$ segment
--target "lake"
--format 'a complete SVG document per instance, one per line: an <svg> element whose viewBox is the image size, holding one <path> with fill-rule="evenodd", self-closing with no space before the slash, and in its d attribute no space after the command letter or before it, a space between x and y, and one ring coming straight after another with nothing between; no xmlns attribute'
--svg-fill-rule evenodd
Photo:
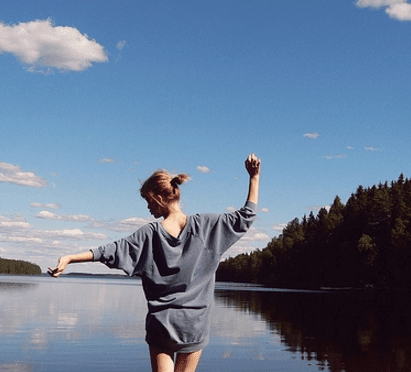
<svg viewBox="0 0 411 372"><path fill-rule="evenodd" d="M197 371L227 372L234 371L277 371L388 372L411 371L411 300L409 294L390 290L348 291L299 291L272 289L228 283L217 283L210 343L205 349ZM92 372L151 371L144 329L146 306L140 280L128 279L63 277L56 279L45 277L24 277L0 275L0 372L59 371Z"/></svg>

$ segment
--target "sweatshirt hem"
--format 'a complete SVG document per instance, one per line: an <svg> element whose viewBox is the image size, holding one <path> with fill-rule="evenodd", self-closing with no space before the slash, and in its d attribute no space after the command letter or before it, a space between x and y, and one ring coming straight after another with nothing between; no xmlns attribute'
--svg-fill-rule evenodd
<svg viewBox="0 0 411 372"><path fill-rule="evenodd" d="M209 339L208 337L204 340L199 342L189 343L180 344L176 343L159 342L149 341L146 338L146 341L149 345L157 348L161 350L179 353L190 353L198 351L203 350L205 346L209 343Z"/></svg>

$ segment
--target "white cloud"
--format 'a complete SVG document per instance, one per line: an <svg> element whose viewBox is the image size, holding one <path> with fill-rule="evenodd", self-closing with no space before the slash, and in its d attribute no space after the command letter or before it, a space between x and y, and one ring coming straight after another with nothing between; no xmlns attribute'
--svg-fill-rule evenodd
<svg viewBox="0 0 411 372"><path fill-rule="evenodd" d="M233 206L229 206L225 208L227 212L234 212L239 209L238 208ZM260 209L259 208L259 212L264 213L269 213L271 209L264 207Z"/></svg>
<svg viewBox="0 0 411 372"><path fill-rule="evenodd" d="M319 133L316 132L312 133L308 132L303 135L305 138L316 139L320 136Z"/></svg>
<svg viewBox="0 0 411 372"><path fill-rule="evenodd" d="M65 214L60 215L47 211L41 211L35 216L38 218L49 220L67 221L72 222L83 222L90 221L91 219L92 218L86 215L63 215Z"/></svg>
<svg viewBox="0 0 411 372"><path fill-rule="evenodd" d="M116 45L116 48L120 51L125 47L126 43L126 41L125 40L121 40L123 41L119 41Z"/></svg>
<svg viewBox="0 0 411 372"><path fill-rule="evenodd" d="M347 158L347 154L338 154L336 155L326 155L322 158L325 158L327 160L338 159L342 159Z"/></svg>
<svg viewBox="0 0 411 372"><path fill-rule="evenodd" d="M115 160L111 158L101 158L103 159L99 159L98 162L101 163L115 163Z"/></svg>
<svg viewBox="0 0 411 372"><path fill-rule="evenodd" d="M43 240L39 238L30 237L26 236L22 236L4 235L0 234L0 241L5 242L11 243L30 244L35 244L33 243L39 244L43 243Z"/></svg>
<svg viewBox="0 0 411 372"><path fill-rule="evenodd" d="M54 239L52 240L61 239L69 239L85 241L88 240L104 240L109 239L107 235L99 233L86 233L78 229L63 229L65 230L42 231L38 231L38 233L42 234L49 239Z"/></svg>
<svg viewBox="0 0 411 372"><path fill-rule="evenodd" d="M280 224L274 224L272 227L274 231L281 231L282 233L283 229L287 226L287 223L282 223Z"/></svg>
<svg viewBox="0 0 411 372"><path fill-rule="evenodd" d="M28 261L36 263L41 266L43 271L49 266L54 264L54 260L58 257L63 255L84 252L95 246L114 240L103 233L86 231L82 229L41 230L39 230L19 215L13 216L0 216L0 252L3 257ZM79 216L69 216L70 219L76 220ZM124 224L133 222L125 220ZM96 268L92 270L103 270ZM87 245L92 244L92 246Z"/></svg>
<svg viewBox="0 0 411 372"><path fill-rule="evenodd" d="M11 218L0 216L0 230L3 234L0 239L2 241L17 243L45 241L52 241L60 239L70 239L82 241L95 240L99 240L110 239L107 235L100 233L94 233L84 232L79 229L49 230L37 230L30 224L20 216L15 216ZM75 217L74 215L69 217Z"/></svg>
<svg viewBox="0 0 411 372"><path fill-rule="evenodd" d="M320 209L324 208L328 211L329 211L331 206L329 205L321 206L323 205L318 206L314 205L306 207L305 206L305 210L307 210L311 211L316 212L320 211Z"/></svg>
<svg viewBox="0 0 411 372"><path fill-rule="evenodd" d="M197 171L199 171L201 173L209 173L210 171L210 169L206 166L202 165L204 166L198 166L196 167Z"/></svg>
<svg viewBox="0 0 411 372"><path fill-rule="evenodd" d="M253 227L252 226L244 236L243 236L241 240L246 241L250 241L248 242L255 241L270 241L271 239L269 235L263 230Z"/></svg>
<svg viewBox="0 0 411 372"><path fill-rule="evenodd" d="M347 149L352 150L354 149L354 146L350 145L349 146L348 144Z"/></svg>
<svg viewBox="0 0 411 372"><path fill-rule="evenodd" d="M236 243L222 256L222 260L228 257L234 257L240 254L244 253L248 253L257 249L252 243L259 242L266 242L268 243L271 239L269 235L263 230L251 227L249 231Z"/></svg>
<svg viewBox="0 0 411 372"><path fill-rule="evenodd" d="M361 8L373 8L377 9L385 7L385 13L391 17L391 18L396 19L400 21L411 21L411 4L406 0L358 0L356 5Z"/></svg>
<svg viewBox="0 0 411 372"><path fill-rule="evenodd" d="M227 212L232 213L230 212L234 212L239 209L233 206L229 206L225 208Z"/></svg>
<svg viewBox="0 0 411 372"><path fill-rule="evenodd" d="M104 48L94 40L73 27L61 26L55 26L50 18L46 20L38 20L12 25L7 25L0 22L0 53L11 53L25 64L28 65L28 71L33 72L49 72L49 70L56 69L64 71L82 71L88 68L95 62L104 62L108 61L108 55Z"/></svg>
<svg viewBox="0 0 411 372"><path fill-rule="evenodd" d="M0 182L6 183L10 183L22 186L25 186L37 188L43 188L47 187L47 182L45 179L35 175L36 174L32 171L27 172L22 170L20 166L9 164L4 162L0 162Z"/></svg>
<svg viewBox="0 0 411 372"><path fill-rule="evenodd" d="M397 4L406 2L408 0L358 0L356 4L359 7L364 8L368 7L377 8L385 7Z"/></svg>
<svg viewBox="0 0 411 372"><path fill-rule="evenodd" d="M372 152L380 151L384 150L380 148L376 148L372 146L365 146L365 148L364 146L365 150Z"/></svg>
<svg viewBox="0 0 411 372"><path fill-rule="evenodd" d="M30 207L37 208L55 209L58 209L62 206L56 203L46 203L32 202L34 203L30 203Z"/></svg>
<svg viewBox="0 0 411 372"><path fill-rule="evenodd" d="M391 18L396 19L400 21L411 21L411 4L409 3L399 3L391 6L386 9L386 12Z"/></svg>
<svg viewBox="0 0 411 372"><path fill-rule="evenodd" d="M108 230L113 231L117 231L132 232L136 230L146 224L155 220L152 218L147 219L143 218L133 217L134 218L123 219L125 220L112 222L92 221L91 228Z"/></svg>
<svg viewBox="0 0 411 372"><path fill-rule="evenodd" d="M3 216L0 216L0 230L16 230L27 229L32 228L32 226L20 216L16 216L12 218L7 218Z"/></svg>

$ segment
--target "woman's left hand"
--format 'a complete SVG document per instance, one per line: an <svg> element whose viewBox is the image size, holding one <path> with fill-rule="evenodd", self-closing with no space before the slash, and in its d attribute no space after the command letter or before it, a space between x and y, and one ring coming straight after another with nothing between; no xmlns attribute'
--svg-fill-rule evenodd
<svg viewBox="0 0 411 372"><path fill-rule="evenodd" d="M258 175L259 175L260 171L261 161L254 153L251 153L247 158L245 162L245 166L251 178L252 177Z"/></svg>

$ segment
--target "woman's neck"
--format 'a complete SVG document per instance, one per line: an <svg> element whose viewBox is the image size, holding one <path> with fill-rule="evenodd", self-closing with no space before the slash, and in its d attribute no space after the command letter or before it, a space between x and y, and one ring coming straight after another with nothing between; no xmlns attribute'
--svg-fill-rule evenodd
<svg viewBox="0 0 411 372"><path fill-rule="evenodd" d="M181 210L177 202L172 208L171 205L163 215L164 219L161 223L164 228L168 231L168 233L177 238L178 238L180 234L184 228L187 222L187 217Z"/></svg>
<svg viewBox="0 0 411 372"><path fill-rule="evenodd" d="M184 217L184 215L179 206L177 202L169 205L167 207L164 211L163 214L164 219L170 218L174 218L183 215Z"/></svg>

